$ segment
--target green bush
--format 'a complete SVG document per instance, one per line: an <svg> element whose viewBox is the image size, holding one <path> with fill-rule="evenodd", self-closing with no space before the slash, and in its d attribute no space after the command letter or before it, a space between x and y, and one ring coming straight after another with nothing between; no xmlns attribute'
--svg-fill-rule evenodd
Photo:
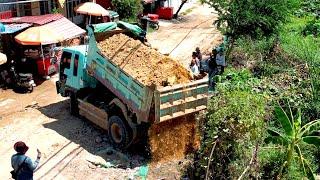
<svg viewBox="0 0 320 180"><path fill-rule="evenodd" d="M316 13L319 12L320 12L320 1L318 0L303 0L301 4L300 10L299 8L295 13L295 15L299 17L307 16L311 15L320 17L318 16L320 15Z"/></svg>
<svg viewBox="0 0 320 180"><path fill-rule="evenodd" d="M320 19L318 20L314 19L310 21L306 24L306 25L303 31L302 32L304 36L311 35L316 36L314 37L318 37L320 34Z"/></svg>
<svg viewBox="0 0 320 180"><path fill-rule="evenodd" d="M207 120L204 126L204 135L200 151L200 163L203 173L205 170L208 162L208 158L212 149L214 141L216 144L211 161L210 172L210 177L213 179L227 179L233 177L238 177L249 163L252 154L252 150L258 142L262 140L264 132L264 120L266 102L263 95L255 92L251 87L258 83L256 79L252 77L251 73L247 70L242 71L228 72L220 78L221 82L217 86L217 92L219 93L212 97L209 104L208 111Z"/></svg>
<svg viewBox="0 0 320 180"><path fill-rule="evenodd" d="M136 20L137 15L141 12L142 12L142 4L140 0L112 0L112 4L114 8L114 10L118 13L120 18L123 19L130 21L131 20Z"/></svg>

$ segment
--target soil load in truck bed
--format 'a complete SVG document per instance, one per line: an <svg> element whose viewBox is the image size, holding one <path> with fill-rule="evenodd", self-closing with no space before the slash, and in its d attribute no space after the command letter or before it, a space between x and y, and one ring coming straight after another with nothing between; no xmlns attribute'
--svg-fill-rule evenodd
<svg viewBox="0 0 320 180"><path fill-rule="evenodd" d="M158 52L156 50L146 46L138 40L135 40L129 37L124 34L116 34L98 43L98 47L102 53L127 73L137 80L143 84L148 86L154 84L158 86L162 86L171 85L190 82L192 78L188 70L175 60Z"/></svg>

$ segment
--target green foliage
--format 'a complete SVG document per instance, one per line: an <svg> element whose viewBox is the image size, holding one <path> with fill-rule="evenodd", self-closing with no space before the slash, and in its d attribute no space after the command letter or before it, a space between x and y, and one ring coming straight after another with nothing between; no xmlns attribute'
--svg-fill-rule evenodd
<svg viewBox="0 0 320 180"><path fill-rule="evenodd" d="M318 15L317 12L320 13L320 1L318 0L303 0L301 4L300 10L299 8L295 13L296 16L299 17L307 16L311 15L314 16L319 17L319 13Z"/></svg>
<svg viewBox="0 0 320 180"><path fill-rule="evenodd" d="M53 14L61 14L62 13L62 9L58 8L54 7L56 8L54 8L51 10Z"/></svg>
<svg viewBox="0 0 320 180"><path fill-rule="evenodd" d="M304 36L311 35L316 36L314 37L318 37L320 34L320 19L316 20L317 19L314 19L312 20L308 22L307 22L306 26L302 32Z"/></svg>
<svg viewBox="0 0 320 180"><path fill-rule="evenodd" d="M226 179L239 176L243 170L249 163L252 150L256 143L262 141L264 130L264 125L265 105L266 101L263 95L255 92L250 86L256 84L257 79L253 78L250 71L245 71L231 72L227 72L225 76L220 77L220 82L217 86L217 94L213 96L209 103L207 121L204 126L205 134L201 148L202 160L200 163L203 170L207 166L208 160L208 155L211 151L213 142L217 142L214 151L210 168L210 177L214 179Z"/></svg>
<svg viewBox="0 0 320 180"><path fill-rule="evenodd" d="M320 120L315 120L308 123L302 126L301 113L299 109L297 112L295 117L293 111L290 107L288 109L289 113L287 113L280 105L275 107L275 115L276 119L281 126L278 128L269 128L267 132L271 135L265 139L266 142L280 145L286 147L286 157L284 162L279 172L279 177L282 177L282 173L290 167L294 158L301 164L303 174L310 179L315 179L310 164L307 159L304 158L303 151L301 151L301 144L305 143L319 147L320 145L320 136L316 132L320 130Z"/></svg>
<svg viewBox="0 0 320 180"><path fill-rule="evenodd" d="M140 0L112 0L112 4L114 8L114 10L118 13L120 18L122 19L126 19L130 21L131 20L136 19L137 15L142 11L142 4Z"/></svg>
<svg viewBox="0 0 320 180"><path fill-rule="evenodd" d="M313 95L314 99L319 99L318 93L319 95L320 91L320 80L319 82L320 76L320 40L318 40L312 37L307 37L303 38L295 33L284 33L281 37L282 44L283 50L287 53L292 57L296 58L298 60L303 61L308 64L310 75Z"/></svg>
<svg viewBox="0 0 320 180"><path fill-rule="evenodd" d="M296 7L298 7L300 0L281 0L283 1L276 0L262 1L242 0L238 1L232 0L201 0L202 3L207 3L217 11L219 15L218 19L216 22L218 26L223 33L235 39L242 36L260 37L264 37L269 36L278 32L279 27L290 15Z"/></svg>

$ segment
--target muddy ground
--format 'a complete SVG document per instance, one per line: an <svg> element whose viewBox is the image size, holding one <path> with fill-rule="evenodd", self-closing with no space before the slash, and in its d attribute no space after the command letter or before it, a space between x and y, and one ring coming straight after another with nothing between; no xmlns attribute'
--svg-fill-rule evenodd
<svg viewBox="0 0 320 180"><path fill-rule="evenodd" d="M144 149L135 149L125 152L115 151L110 145L104 131L85 120L70 115L68 109L69 107L68 100L56 94L55 82L58 78L54 77L52 79L38 84L33 93L29 94L21 94L8 90L0 90L0 162L1 166L0 171L0 175L1 179L10 179L10 158L14 151L12 147L14 143L19 140L25 141L30 148L26 154L32 158L36 158L36 149L39 148L42 152L42 158L38 169L35 173L35 179L127 179L131 178L138 179L140 171L140 177L146 164L146 159ZM211 24L216 15L212 13L208 8L200 5L189 5L189 7L194 7L191 12L178 20L166 21L161 21L159 30L155 32L148 34L148 39L152 46L158 48L161 53L171 52L170 55L177 59L187 67L191 57L191 53L197 45L203 50L209 49L217 43L220 37L218 33ZM181 174L180 170L182 165L185 161L183 157L185 151L189 151L189 147L179 147L179 143L177 143L176 151L161 149L161 145L157 141L153 141L155 146L159 148L153 150L159 154L156 158L159 162L148 163L148 175L147 179L180 179ZM197 138L191 138L195 133L194 127L188 123L186 130L191 130L184 140L192 141L191 147L199 147ZM170 136L176 135L168 130L161 133L155 131L152 135L161 138L162 135L170 140ZM161 139L159 141L167 142L166 146L170 146L172 142ZM166 152L164 158L161 158L161 154ZM99 164L104 164L104 168L99 167ZM171 153L174 156L166 156Z"/></svg>

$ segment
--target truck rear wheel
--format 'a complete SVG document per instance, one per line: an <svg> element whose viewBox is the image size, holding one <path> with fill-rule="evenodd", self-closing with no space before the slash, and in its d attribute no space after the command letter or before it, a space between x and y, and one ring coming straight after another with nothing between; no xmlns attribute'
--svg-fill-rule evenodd
<svg viewBox="0 0 320 180"><path fill-rule="evenodd" d="M78 116L79 114L79 110L77 98L75 94L73 93L71 93L70 96L70 111L71 115Z"/></svg>
<svg viewBox="0 0 320 180"><path fill-rule="evenodd" d="M132 139L132 131L131 129L120 117L116 116L112 116L109 118L108 125L109 123L108 130L109 137L111 141L116 148L124 149L128 147L131 143Z"/></svg>

